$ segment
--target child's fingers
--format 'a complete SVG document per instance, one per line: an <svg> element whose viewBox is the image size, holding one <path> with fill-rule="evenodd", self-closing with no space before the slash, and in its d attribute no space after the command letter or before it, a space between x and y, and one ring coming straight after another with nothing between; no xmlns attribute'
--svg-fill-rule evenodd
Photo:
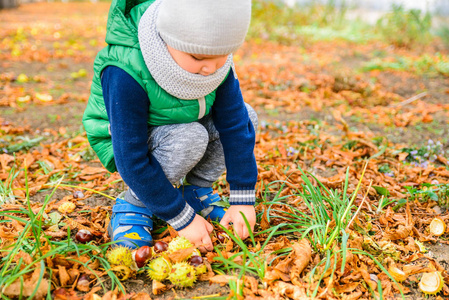
<svg viewBox="0 0 449 300"><path fill-rule="evenodd" d="M203 247L208 251L212 251L213 249L213 245L211 239L209 235L205 235L207 236L204 236L202 241L203 243Z"/></svg>
<svg viewBox="0 0 449 300"><path fill-rule="evenodd" d="M241 223L237 223L233 226L234 229L234 233L239 236L239 237L243 239L243 230L242 225Z"/></svg>
<svg viewBox="0 0 449 300"><path fill-rule="evenodd" d="M206 221L206 229L208 233L208 234L213 233L211 232L215 229L214 228L210 223Z"/></svg>
<svg viewBox="0 0 449 300"><path fill-rule="evenodd" d="M248 237L249 236L249 232L247 227L246 224L243 224L242 230L242 234L241 238L244 239Z"/></svg>
<svg viewBox="0 0 449 300"><path fill-rule="evenodd" d="M220 220L220 224L226 228L229 228L230 225L229 224L231 221L230 216L229 218L228 214L225 214L221 221Z"/></svg>

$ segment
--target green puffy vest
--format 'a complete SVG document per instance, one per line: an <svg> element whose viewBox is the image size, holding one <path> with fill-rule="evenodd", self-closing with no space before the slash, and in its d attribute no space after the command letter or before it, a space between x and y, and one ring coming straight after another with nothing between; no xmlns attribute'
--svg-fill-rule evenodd
<svg viewBox="0 0 449 300"><path fill-rule="evenodd" d="M158 85L149 72L144 61L139 44L137 32L138 25L141 17L146 10L154 1L150 0L145 2L134 0L138 3L133 3L129 0L113 0L108 16L106 40L108 45L98 53L94 62L94 75L91 87L91 92L86 109L83 116L83 123L90 144L107 170L111 172L116 171L111 138L109 131L109 122L104 102L100 77L103 70L108 66L117 66L124 70L136 80L147 93L150 101L148 125L156 126L180 123L196 122L201 115L207 115L215 99L215 91L205 96L205 102L201 103L201 110L199 101L191 100L182 100L170 95Z"/></svg>

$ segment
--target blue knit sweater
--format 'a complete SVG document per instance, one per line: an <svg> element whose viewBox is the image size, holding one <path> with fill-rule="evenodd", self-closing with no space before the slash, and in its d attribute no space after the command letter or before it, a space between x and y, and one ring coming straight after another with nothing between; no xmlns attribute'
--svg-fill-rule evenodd
<svg viewBox="0 0 449 300"><path fill-rule="evenodd" d="M187 204L182 198L181 194L167 179L160 165L148 149L147 123L150 103L148 96L140 85L126 71L114 66L109 66L102 72L102 86L105 105L110 123L114 157L117 169L125 183L130 187L150 211L160 218L170 223L170 220L183 220L183 226L174 229L178 230L182 229L191 223L195 216L191 209L186 209ZM216 99L211 111L215 127L219 132L224 151L227 171L227 180L230 186L231 193L230 200L231 205L254 205L255 199L242 201L238 195L254 190L257 179L257 168L254 154L255 132L244 103L237 78L231 71L226 80L216 91Z"/></svg>

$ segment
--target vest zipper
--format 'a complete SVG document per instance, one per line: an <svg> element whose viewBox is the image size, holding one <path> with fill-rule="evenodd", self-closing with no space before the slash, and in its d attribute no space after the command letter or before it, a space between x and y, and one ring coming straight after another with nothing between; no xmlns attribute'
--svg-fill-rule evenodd
<svg viewBox="0 0 449 300"><path fill-rule="evenodd" d="M198 99L199 107L199 112L198 119L200 119L205 115L206 109L206 104L205 97L202 97Z"/></svg>

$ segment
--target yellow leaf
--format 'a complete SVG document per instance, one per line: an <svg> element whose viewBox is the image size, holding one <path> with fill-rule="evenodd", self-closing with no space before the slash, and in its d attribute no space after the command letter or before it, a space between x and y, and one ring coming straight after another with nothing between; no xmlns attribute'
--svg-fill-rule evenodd
<svg viewBox="0 0 449 300"><path fill-rule="evenodd" d="M36 93L35 95L36 99L37 99L44 102L49 102L53 100L53 97L51 95L42 93Z"/></svg>

